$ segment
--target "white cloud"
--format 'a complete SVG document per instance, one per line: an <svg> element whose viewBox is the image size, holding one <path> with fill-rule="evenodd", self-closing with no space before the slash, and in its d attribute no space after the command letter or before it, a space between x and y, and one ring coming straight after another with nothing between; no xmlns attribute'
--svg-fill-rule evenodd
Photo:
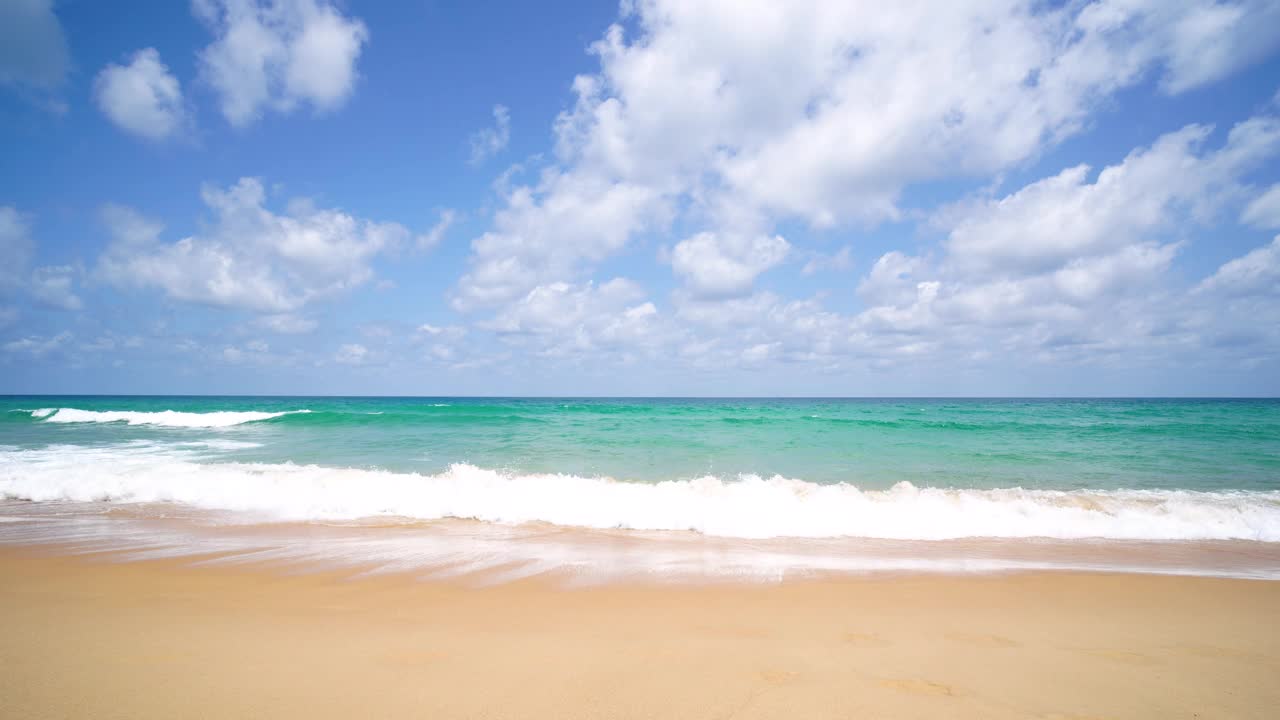
<svg viewBox="0 0 1280 720"><path fill-rule="evenodd" d="M1211 128L1193 125L1161 137L1149 148L1134 151L1120 164L1103 169L1093 182L1088 182L1089 168L1083 165L1070 168L1000 199L952 209L942 221L953 226L946 245L954 263L975 271L1019 274L1056 267L1074 258L1109 252L1168 227L1177 217L1204 217L1237 188L1236 178L1280 151L1280 120L1261 116L1233 127L1225 146L1214 152L1202 152Z"/></svg>
<svg viewBox="0 0 1280 720"><path fill-rule="evenodd" d="M128 65L109 64L98 74L94 87L94 95L100 109L110 120L123 129L153 140L161 140L177 134L189 121L179 81L161 61L158 51L153 48L146 48L135 53Z"/></svg>
<svg viewBox="0 0 1280 720"><path fill-rule="evenodd" d="M597 287L592 284L576 287L566 283L555 283L535 288L485 326L504 333L542 333L574 327L606 310L620 310L643 299L644 291L637 283L624 278L615 278Z"/></svg>
<svg viewBox="0 0 1280 720"><path fill-rule="evenodd" d="M630 359L637 355L655 355L661 352L668 329L653 303L646 301L644 291L632 280L616 278L599 285L589 283L581 286L559 283L537 286L518 301L509 305L491 321L484 323L482 327L499 332L508 342L528 346L538 355L550 357L586 356L600 358L613 353L616 359Z"/></svg>
<svg viewBox="0 0 1280 720"><path fill-rule="evenodd" d="M440 212L439 220L426 232L418 236L416 240L417 247L421 250L431 249L440 244L445 234L457 219L457 212L452 209L445 209Z"/></svg>
<svg viewBox="0 0 1280 720"><path fill-rule="evenodd" d="M616 252L653 217L660 197L651 189L637 185L613 183L581 173L569 174L547 171L537 187L523 186L512 189L506 198L506 206L495 215L494 228L472 242L472 269L460 279L452 303L459 310L496 305L520 298L547 279L572 277L584 262L598 261Z"/></svg>
<svg viewBox="0 0 1280 720"><path fill-rule="evenodd" d="M1211 221L1223 205L1242 196L1241 177L1280 152L1280 121L1259 116L1235 125L1220 148L1207 148L1210 129L1193 125L1163 136L1149 147L1133 151L1120 163L1102 169L1091 183L1087 167L1076 167L1032 183L1001 198L961 204L942 211L936 221L950 229L939 259L889 252L878 260L857 291L869 308L853 318L854 331L867 334L866 342L899 352L910 349L948 350L950 355L996 347L1038 358L1098 359L1112 354L1181 351L1207 343L1204 331L1188 319L1215 311L1206 296L1191 304L1177 293L1168 271L1183 244L1178 238L1191 226ZM1269 259L1260 251L1226 266L1204 286L1257 287L1265 282Z"/></svg>
<svg viewBox="0 0 1280 720"><path fill-rule="evenodd" d="M916 364L943 363L956 372L999 365L1007 357L1021 363L1061 363L1141 366L1204 361L1208 352L1250 363L1280 345L1280 332L1252 326L1239 328L1217 316L1280 319L1273 288L1280 287L1280 241L1227 264L1195 294L1180 291L1178 276L1169 271L1196 229L1218 220L1223 209L1248 199L1242 179L1280 152L1280 123L1265 115L1238 124L1217 141L1207 127L1192 126L1167 134L1095 174L1074 167L994 198L982 198L943 209L934 220L947 233L939 247L915 257L895 250L877 259L857 288L865 309L850 315L825 309L821 298L790 299L768 292L749 292L753 271L769 262L734 264L723 259L718 237L690 238L683 251L669 253L676 274L689 280L688 287L673 292L674 313L663 313L630 281L540 283L479 327L495 330L529 356L604 361L639 358L719 373L795 362L825 372L902 368ZM731 257L751 257L752 243L745 241Z"/></svg>
<svg viewBox="0 0 1280 720"><path fill-rule="evenodd" d="M848 317L826 310L814 299L789 300L770 292L760 292L750 296L721 301L706 301L684 294L676 294L676 315L688 329L673 336L678 357L695 367L716 370L741 366L759 366L764 360L813 363L822 366L836 364L857 354L859 340Z"/></svg>
<svg viewBox="0 0 1280 720"><path fill-rule="evenodd" d="M471 152L470 161L473 165L478 164L500 152L507 147L510 137L510 116L508 108L500 104L495 105L492 112L495 122L494 127L482 129L473 134L470 139Z"/></svg>
<svg viewBox="0 0 1280 720"><path fill-rule="evenodd" d="M1152 0L1061 5L1017 2L894 3L811 0L789 3L729 3L641 0L623 4L633 35L614 25L592 49L600 64L599 72L574 79L575 106L556 120L556 161L530 183L507 189L491 230L472 242L472 270L461 278L453 299L462 311L519 300L533 287L553 282L580 282L585 268L621 250L639 233L666 228L677 215L716 235L744 232L770 237L780 221L797 219L819 227L900 219L899 195L913 183L987 175L1016 167L1081 129L1112 94L1155 74L1170 94L1196 88L1260 58L1279 36L1269 3L1233 4L1232 18L1213 18L1217 5L1209 0L1174 3Z"/></svg>
<svg viewBox="0 0 1280 720"><path fill-rule="evenodd" d="M704 232L679 242L671 252L671 261L674 272L684 278L691 291L700 297L731 297L749 294L755 280L760 274L782 262L790 251L790 244L780 236L724 234Z"/></svg>
<svg viewBox="0 0 1280 720"><path fill-rule="evenodd" d="M439 326L425 323L418 326L410 340L414 346L426 345L425 359L431 362L446 365L453 368L466 367L475 367L479 363L495 360L492 355L487 357L477 353L475 348L462 342L468 334L467 328L457 325Z"/></svg>
<svg viewBox="0 0 1280 720"><path fill-rule="evenodd" d="M0 4L0 85L27 91L49 93L58 90L64 83L71 68L71 58L64 32L53 8L53 0L7 0Z"/></svg>
<svg viewBox="0 0 1280 720"><path fill-rule="evenodd" d="M403 226L360 219L339 210L317 208L305 200L293 201L284 215L265 208L265 190L259 180L246 177L224 191L208 185L201 194L214 219L200 233L168 244L158 239L163 227L126 207L107 206L102 214L114 238L99 260L98 273L115 285L158 288L175 299L273 314L291 313L316 299L347 291L368 281L374 274L369 262L378 254L406 242L410 234Z"/></svg>
<svg viewBox="0 0 1280 720"><path fill-rule="evenodd" d="M879 258L857 288L858 295L869 305L888 305L895 306L908 304L915 299L918 276L924 266L924 261L920 258L908 256L899 251L890 251Z"/></svg>
<svg viewBox="0 0 1280 720"><path fill-rule="evenodd" d="M361 365L368 359L369 353L368 349L364 346L359 344L343 344L334 355L334 361L341 364L350 365Z"/></svg>
<svg viewBox="0 0 1280 720"><path fill-rule="evenodd" d="M1164 45L1166 72L1160 85L1168 93L1175 94L1213 82L1240 68L1261 60L1280 43L1280 6L1270 0L1244 0L1240 2L1193 2L1181 13L1174 3L1152 3L1147 26L1137 30L1147 36L1147 42Z"/></svg>
<svg viewBox="0 0 1280 720"><path fill-rule="evenodd" d="M1277 183L1250 202L1241 215L1241 222L1261 228L1280 229L1280 183Z"/></svg>
<svg viewBox="0 0 1280 720"><path fill-rule="evenodd" d="M464 327L454 325L446 326L437 326L427 323L418 325L417 332L425 336L436 338L457 339L465 335L467 331Z"/></svg>
<svg viewBox="0 0 1280 720"><path fill-rule="evenodd" d="M1272 242L1224 264L1211 276L1202 282L1199 289L1220 292L1227 295L1252 295L1267 294L1280 296L1280 236L1277 236Z"/></svg>
<svg viewBox="0 0 1280 720"><path fill-rule="evenodd" d="M340 107L352 93L358 77L356 64L369 34L362 20L346 17L326 0L193 0L195 14L215 34L215 41L199 53L201 76L219 93L222 113L231 124L242 128L257 119L265 108L278 112L289 112L305 102L321 112Z"/></svg>
<svg viewBox="0 0 1280 720"><path fill-rule="evenodd" d="M916 256L888 251L873 264L856 290L866 309L850 315L824 310L819 298L792 300L767 292L714 301L685 290L674 294L678 324L662 335L674 357L690 366L718 370L800 361L820 369L902 367L907 363L945 362L958 373L968 364L991 365L993 355L1033 362L1160 364L1203 361L1207 352L1233 353L1242 358L1265 357L1268 348L1278 348L1280 320L1280 240L1227 263L1194 294L1183 293L1170 267L1186 243L1186 229L1213 221L1223 207L1243 199L1241 178L1280 152L1280 124L1261 116L1238 124L1221 144L1211 142L1208 129L1194 126L1168 134L1091 177L1084 169L1071 169L995 198L960 204L940 214L938 221L951 231L937 251ZM1231 317L1260 319L1247 322L1236 332Z"/></svg>
<svg viewBox="0 0 1280 720"><path fill-rule="evenodd" d="M1167 270L1179 249L1177 244L1142 243L1128 245L1111 254L1102 256L1084 256L1070 261L1051 275L1052 286L1058 295L1067 302L1085 304L1134 287L1141 287L1153 278L1162 274Z"/></svg>
<svg viewBox="0 0 1280 720"><path fill-rule="evenodd" d="M39 302L51 307L73 311L83 309L83 301L73 292L73 276L76 270L69 266L45 266L34 270L31 277L29 289L32 296Z"/></svg>
<svg viewBox="0 0 1280 720"><path fill-rule="evenodd" d="M40 359L57 350L71 340L72 333L65 331L51 337L37 336L29 336L8 342L3 345L3 349L7 352L16 354L20 353L28 355L35 359Z"/></svg>
<svg viewBox="0 0 1280 720"><path fill-rule="evenodd" d="M146 217L131 208L119 205L109 204L103 207L101 215L117 244L135 247L143 247L156 243L165 228L163 223Z"/></svg>

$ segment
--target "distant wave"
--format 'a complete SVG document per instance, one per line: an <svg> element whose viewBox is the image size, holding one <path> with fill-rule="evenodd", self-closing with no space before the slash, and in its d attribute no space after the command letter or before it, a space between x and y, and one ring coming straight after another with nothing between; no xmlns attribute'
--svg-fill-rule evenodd
<svg viewBox="0 0 1280 720"><path fill-rule="evenodd" d="M17 420L55 423L121 423L169 427L208 428L228 427L247 423L268 421L308 427L317 427L414 424L455 426L472 425L544 424L547 419L495 406L453 407L448 404L439 403L407 409L380 410L320 409L299 409L284 411L213 411L209 412L106 410L89 410L69 408L14 409L9 412Z"/></svg>
<svg viewBox="0 0 1280 720"><path fill-rule="evenodd" d="M122 422L132 425L149 425L171 427L211 428L232 426L275 418L287 415L311 413L308 409L277 412L246 411L183 412L169 410L153 412L135 411L98 411L69 408L43 408L27 411L33 419L38 419L51 423L105 423Z"/></svg>
<svg viewBox="0 0 1280 720"><path fill-rule="evenodd" d="M937 540L969 537L1145 540L1228 539L1280 542L1280 492L1204 492L1165 490L1057 491L1012 488L991 490L923 488L903 482L888 490L863 490L848 484L821 485L794 479L745 475L730 479L711 477L646 484L561 474L516 474L460 464L434 475L289 464L201 463L197 453L124 447L94 449L60 446L42 450L0 450L0 495L8 499L122 503L174 503L282 520L340 520L377 517L422 520L461 518L513 525L534 522L580 527L649 530L690 530L714 536L746 538L793 537L854 537L911 540Z"/></svg>

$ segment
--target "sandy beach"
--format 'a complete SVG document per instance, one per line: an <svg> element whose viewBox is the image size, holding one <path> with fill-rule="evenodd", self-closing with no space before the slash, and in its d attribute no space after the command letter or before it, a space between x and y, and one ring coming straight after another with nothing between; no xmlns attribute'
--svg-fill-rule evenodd
<svg viewBox="0 0 1280 720"><path fill-rule="evenodd" d="M1280 582L1072 573L848 578L765 584L666 585L618 584L569 590L554 578L484 586L418 580L407 576L285 572L267 567L192 566L187 559L123 563L23 548L0 550L0 716L16 718L294 718L405 717L458 718L1266 718L1280 705Z"/></svg>

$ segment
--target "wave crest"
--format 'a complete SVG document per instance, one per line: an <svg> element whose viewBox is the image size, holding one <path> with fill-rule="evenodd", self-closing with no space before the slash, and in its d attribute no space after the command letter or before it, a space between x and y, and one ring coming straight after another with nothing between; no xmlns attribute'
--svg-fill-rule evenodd
<svg viewBox="0 0 1280 720"><path fill-rule="evenodd" d="M292 464L200 463L196 453L131 452L121 449L59 448L0 452L0 496L23 500L128 503L173 503L283 520L339 520L380 517L426 520L458 518L513 525L540 522L568 526L646 530L690 530L713 536L745 538L794 537L853 537L904 540L937 540L969 537L1144 540L1229 539L1280 542L1280 492L1203 492L1160 490L1076 491L922 488L903 482L888 490L864 490L848 484L821 485L794 479L745 475L729 480L713 477L646 484L559 474L514 474L459 463L435 475Z"/></svg>
<svg viewBox="0 0 1280 720"><path fill-rule="evenodd" d="M227 427L281 417L287 415L311 413L306 409L276 412L244 411L183 412L170 410L149 412L143 411L98 411L69 408L43 408L29 411L32 418L52 423L105 423L122 422L132 425L148 425L168 427L209 428Z"/></svg>

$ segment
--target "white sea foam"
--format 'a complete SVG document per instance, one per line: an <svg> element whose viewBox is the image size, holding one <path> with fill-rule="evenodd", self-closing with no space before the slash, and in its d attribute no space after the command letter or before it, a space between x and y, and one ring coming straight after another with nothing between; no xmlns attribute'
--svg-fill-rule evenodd
<svg viewBox="0 0 1280 720"><path fill-rule="evenodd" d="M460 518L510 525L539 522L568 526L646 530L690 530L712 536L746 538L794 537L817 538L849 537L906 540L937 540L972 537L1142 540L1229 539L1280 542L1280 492L1200 492L1165 490L1082 491L939 489L900 483L889 490L863 490L848 484L820 485L793 479L744 475L732 480L712 477L648 484L556 474L512 474L461 464L434 475L282 464L200 463L196 451L131 445L95 449L65 446L0 452L0 497L23 500L128 503L176 503L199 508L247 513L253 519L340 520L383 517L421 520Z"/></svg>
<svg viewBox="0 0 1280 720"><path fill-rule="evenodd" d="M149 425L170 427L208 428L227 427L294 414L312 412L306 409L278 412L246 411L242 412L220 411L202 413L182 412L169 410L154 412L132 411L96 411L71 408L43 408L30 411L33 418L42 418L51 423L100 423L123 422L132 425Z"/></svg>
<svg viewBox="0 0 1280 720"><path fill-rule="evenodd" d="M33 418L37 419L44 418L56 412L58 408L50 408L32 409L18 408L9 410L12 413L16 412L27 413Z"/></svg>

